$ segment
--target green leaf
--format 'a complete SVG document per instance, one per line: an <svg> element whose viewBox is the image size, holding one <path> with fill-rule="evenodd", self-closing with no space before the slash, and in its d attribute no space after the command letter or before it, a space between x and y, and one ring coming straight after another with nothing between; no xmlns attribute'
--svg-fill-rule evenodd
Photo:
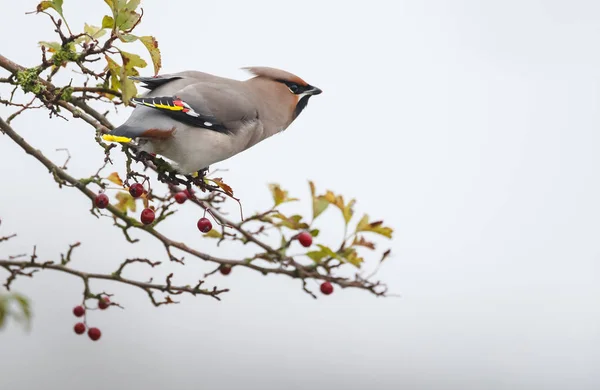
<svg viewBox="0 0 600 390"><path fill-rule="evenodd" d="M309 232L310 233L312 237L317 237L319 235L320 231L319 229L314 229Z"/></svg>
<svg viewBox="0 0 600 390"><path fill-rule="evenodd" d="M8 301L7 297L4 295L0 295L0 329L2 329L4 325L4 323L6 316L7 311Z"/></svg>
<svg viewBox="0 0 600 390"><path fill-rule="evenodd" d="M24 321L27 327L29 327L32 316L30 306L28 299L24 296L17 293L12 293L14 294L0 295L0 329L5 325L5 321L11 314L15 320L20 321ZM10 311L10 307L11 301L16 303L20 310L20 313L15 313Z"/></svg>
<svg viewBox="0 0 600 390"><path fill-rule="evenodd" d="M118 202L114 206L123 213L127 213L128 209L135 213L136 209L136 205L135 198L132 197L129 192L118 192L115 196Z"/></svg>
<svg viewBox="0 0 600 390"><path fill-rule="evenodd" d="M49 8L52 8L53 6L53 2L51 1L42 1L37 5L36 10L37 12L41 12Z"/></svg>
<svg viewBox="0 0 600 390"><path fill-rule="evenodd" d="M132 70L136 67L143 68L147 66L147 62L139 56L139 55L127 52L121 50L120 52L123 63L123 68L128 71Z"/></svg>
<svg viewBox="0 0 600 390"><path fill-rule="evenodd" d="M213 238L217 238L218 239L222 238L222 234L216 230L215 229L211 229L209 232L204 234L205 237Z"/></svg>
<svg viewBox="0 0 600 390"><path fill-rule="evenodd" d="M275 183L270 183L269 186L270 191L271 191L274 202L274 206L277 206L283 203L288 202L296 201L299 199L295 198L290 198L288 195L288 191L281 189L280 185Z"/></svg>
<svg viewBox="0 0 600 390"><path fill-rule="evenodd" d="M346 225L348 224L354 213L353 208L354 205L356 200L352 199L348 204L345 203L342 195L336 195L332 192L328 190L323 197L331 204L337 207L342 212Z"/></svg>
<svg viewBox="0 0 600 390"><path fill-rule="evenodd" d="M360 268L361 264L364 262L364 258L358 256L357 252L355 248L346 248L342 253L341 255L344 261L353 265L358 268Z"/></svg>
<svg viewBox="0 0 600 390"><path fill-rule="evenodd" d="M383 222L384 221L369 222L369 218L367 214L365 214L358 223L355 232L371 232L376 233L391 239L392 237L393 229L389 227L382 226Z"/></svg>
<svg viewBox="0 0 600 390"><path fill-rule="evenodd" d="M329 205L328 201L322 197L316 196L315 191L315 186L313 182L309 181L312 199L313 216L313 220L315 219L327 209Z"/></svg>
<svg viewBox="0 0 600 390"><path fill-rule="evenodd" d="M22 295L14 293L13 297L19 305L24 318L26 321L27 326L29 326L31 318L31 314L30 305L28 299Z"/></svg>
<svg viewBox="0 0 600 390"><path fill-rule="evenodd" d="M310 226L302 221L302 215L292 215L291 217L287 217L280 213L276 213L278 214L272 214L274 215L271 217L279 219L282 222L274 224L277 226L283 226L288 228L292 230L297 230L306 229Z"/></svg>
<svg viewBox="0 0 600 390"><path fill-rule="evenodd" d="M117 91L121 91L121 84L120 80L121 72L121 66L118 64L108 56L104 55L107 62L107 67L110 74L110 89Z"/></svg>
<svg viewBox="0 0 600 390"><path fill-rule="evenodd" d="M113 29L115 24L114 20L111 16L105 15L102 20L102 28L107 28L112 30Z"/></svg>
<svg viewBox="0 0 600 390"><path fill-rule="evenodd" d="M40 46L45 46L48 50L50 53L59 52L62 48L61 44L57 42L53 42L41 41L39 43Z"/></svg>
<svg viewBox="0 0 600 390"><path fill-rule="evenodd" d="M161 54L159 49L157 40L152 36L143 36L138 38L142 42L149 52L152 62L153 62L155 75L159 73L160 68L162 67Z"/></svg>
<svg viewBox="0 0 600 390"><path fill-rule="evenodd" d="M38 4L37 9L36 7L37 12L41 12L49 8L51 8L55 10L62 18L63 16L63 11L62 7L63 3L63 0L52 0L50 1L42 1L42 2Z"/></svg>
<svg viewBox="0 0 600 390"><path fill-rule="evenodd" d="M84 36L84 38L86 42L91 42L93 38L94 39L97 39L103 36L106 32L103 27L100 27L89 25L86 22L84 25L84 32L88 34L90 36Z"/></svg>
<svg viewBox="0 0 600 390"><path fill-rule="evenodd" d="M308 252L305 254L315 262L318 263L327 255L324 252L320 251L310 251L312 252Z"/></svg>
<svg viewBox="0 0 600 390"><path fill-rule="evenodd" d="M127 43L132 42L138 39L139 39L136 35L130 34L123 34L119 36L119 38L122 42L126 42Z"/></svg>

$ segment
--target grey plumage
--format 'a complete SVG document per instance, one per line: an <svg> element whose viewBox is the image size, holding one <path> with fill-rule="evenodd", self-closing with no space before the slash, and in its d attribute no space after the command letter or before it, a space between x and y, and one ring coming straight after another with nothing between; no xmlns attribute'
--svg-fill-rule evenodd
<svg viewBox="0 0 600 390"><path fill-rule="evenodd" d="M229 158L255 145L265 139L287 128L294 120L305 105L310 96L321 93L320 89L312 86L293 74L278 69L263 67L247 68L255 77L245 81L234 80L196 71L187 71L151 78L135 77L134 80L142 82L149 91L143 96L131 100L137 104L131 115L122 125L109 134L137 139L141 149L146 152L159 154L175 162L180 173L190 173L206 168L212 164Z"/></svg>

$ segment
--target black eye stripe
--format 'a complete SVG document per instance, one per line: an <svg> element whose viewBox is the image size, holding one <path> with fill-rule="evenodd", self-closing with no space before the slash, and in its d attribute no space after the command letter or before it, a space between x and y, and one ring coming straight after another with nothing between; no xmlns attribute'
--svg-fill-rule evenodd
<svg viewBox="0 0 600 390"><path fill-rule="evenodd" d="M290 81L284 80L278 79L280 80L275 80L284 84L295 94L301 94L311 88L308 86L302 86Z"/></svg>

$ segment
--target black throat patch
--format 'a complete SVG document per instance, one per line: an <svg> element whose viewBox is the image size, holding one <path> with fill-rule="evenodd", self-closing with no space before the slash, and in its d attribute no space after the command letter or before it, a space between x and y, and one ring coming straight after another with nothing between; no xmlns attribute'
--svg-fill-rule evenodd
<svg viewBox="0 0 600 390"><path fill-rule="evenodd" d="M306 107L310 98L313 95L304 95L298 102L294 111L293 119L296 119L300 114Z"/></svg>

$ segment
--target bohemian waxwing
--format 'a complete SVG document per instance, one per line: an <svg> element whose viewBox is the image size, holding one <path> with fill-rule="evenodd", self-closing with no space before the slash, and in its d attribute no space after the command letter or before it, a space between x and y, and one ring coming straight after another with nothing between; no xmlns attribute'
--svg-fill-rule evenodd
<svg viewBox="0 0 600 390"><path fill-rule="evenodd" d="M250 67L245 69L251 72L255 77L242 81L220 77L197 71L186 71L154 77L130 77L134 80L142 82L149 91L145 96L130 99L137 105L126 122L109 133L107 140L118 140L127 142L131 139L137 139L141 151L152 154L160 154L176 163L176 168L180 173L189 174L208 168L212 164L229 158L286 129L298 116L306 106L310 97L322 93L320 89L310 85L300 78L286 71L267 67Z"/></svg>

